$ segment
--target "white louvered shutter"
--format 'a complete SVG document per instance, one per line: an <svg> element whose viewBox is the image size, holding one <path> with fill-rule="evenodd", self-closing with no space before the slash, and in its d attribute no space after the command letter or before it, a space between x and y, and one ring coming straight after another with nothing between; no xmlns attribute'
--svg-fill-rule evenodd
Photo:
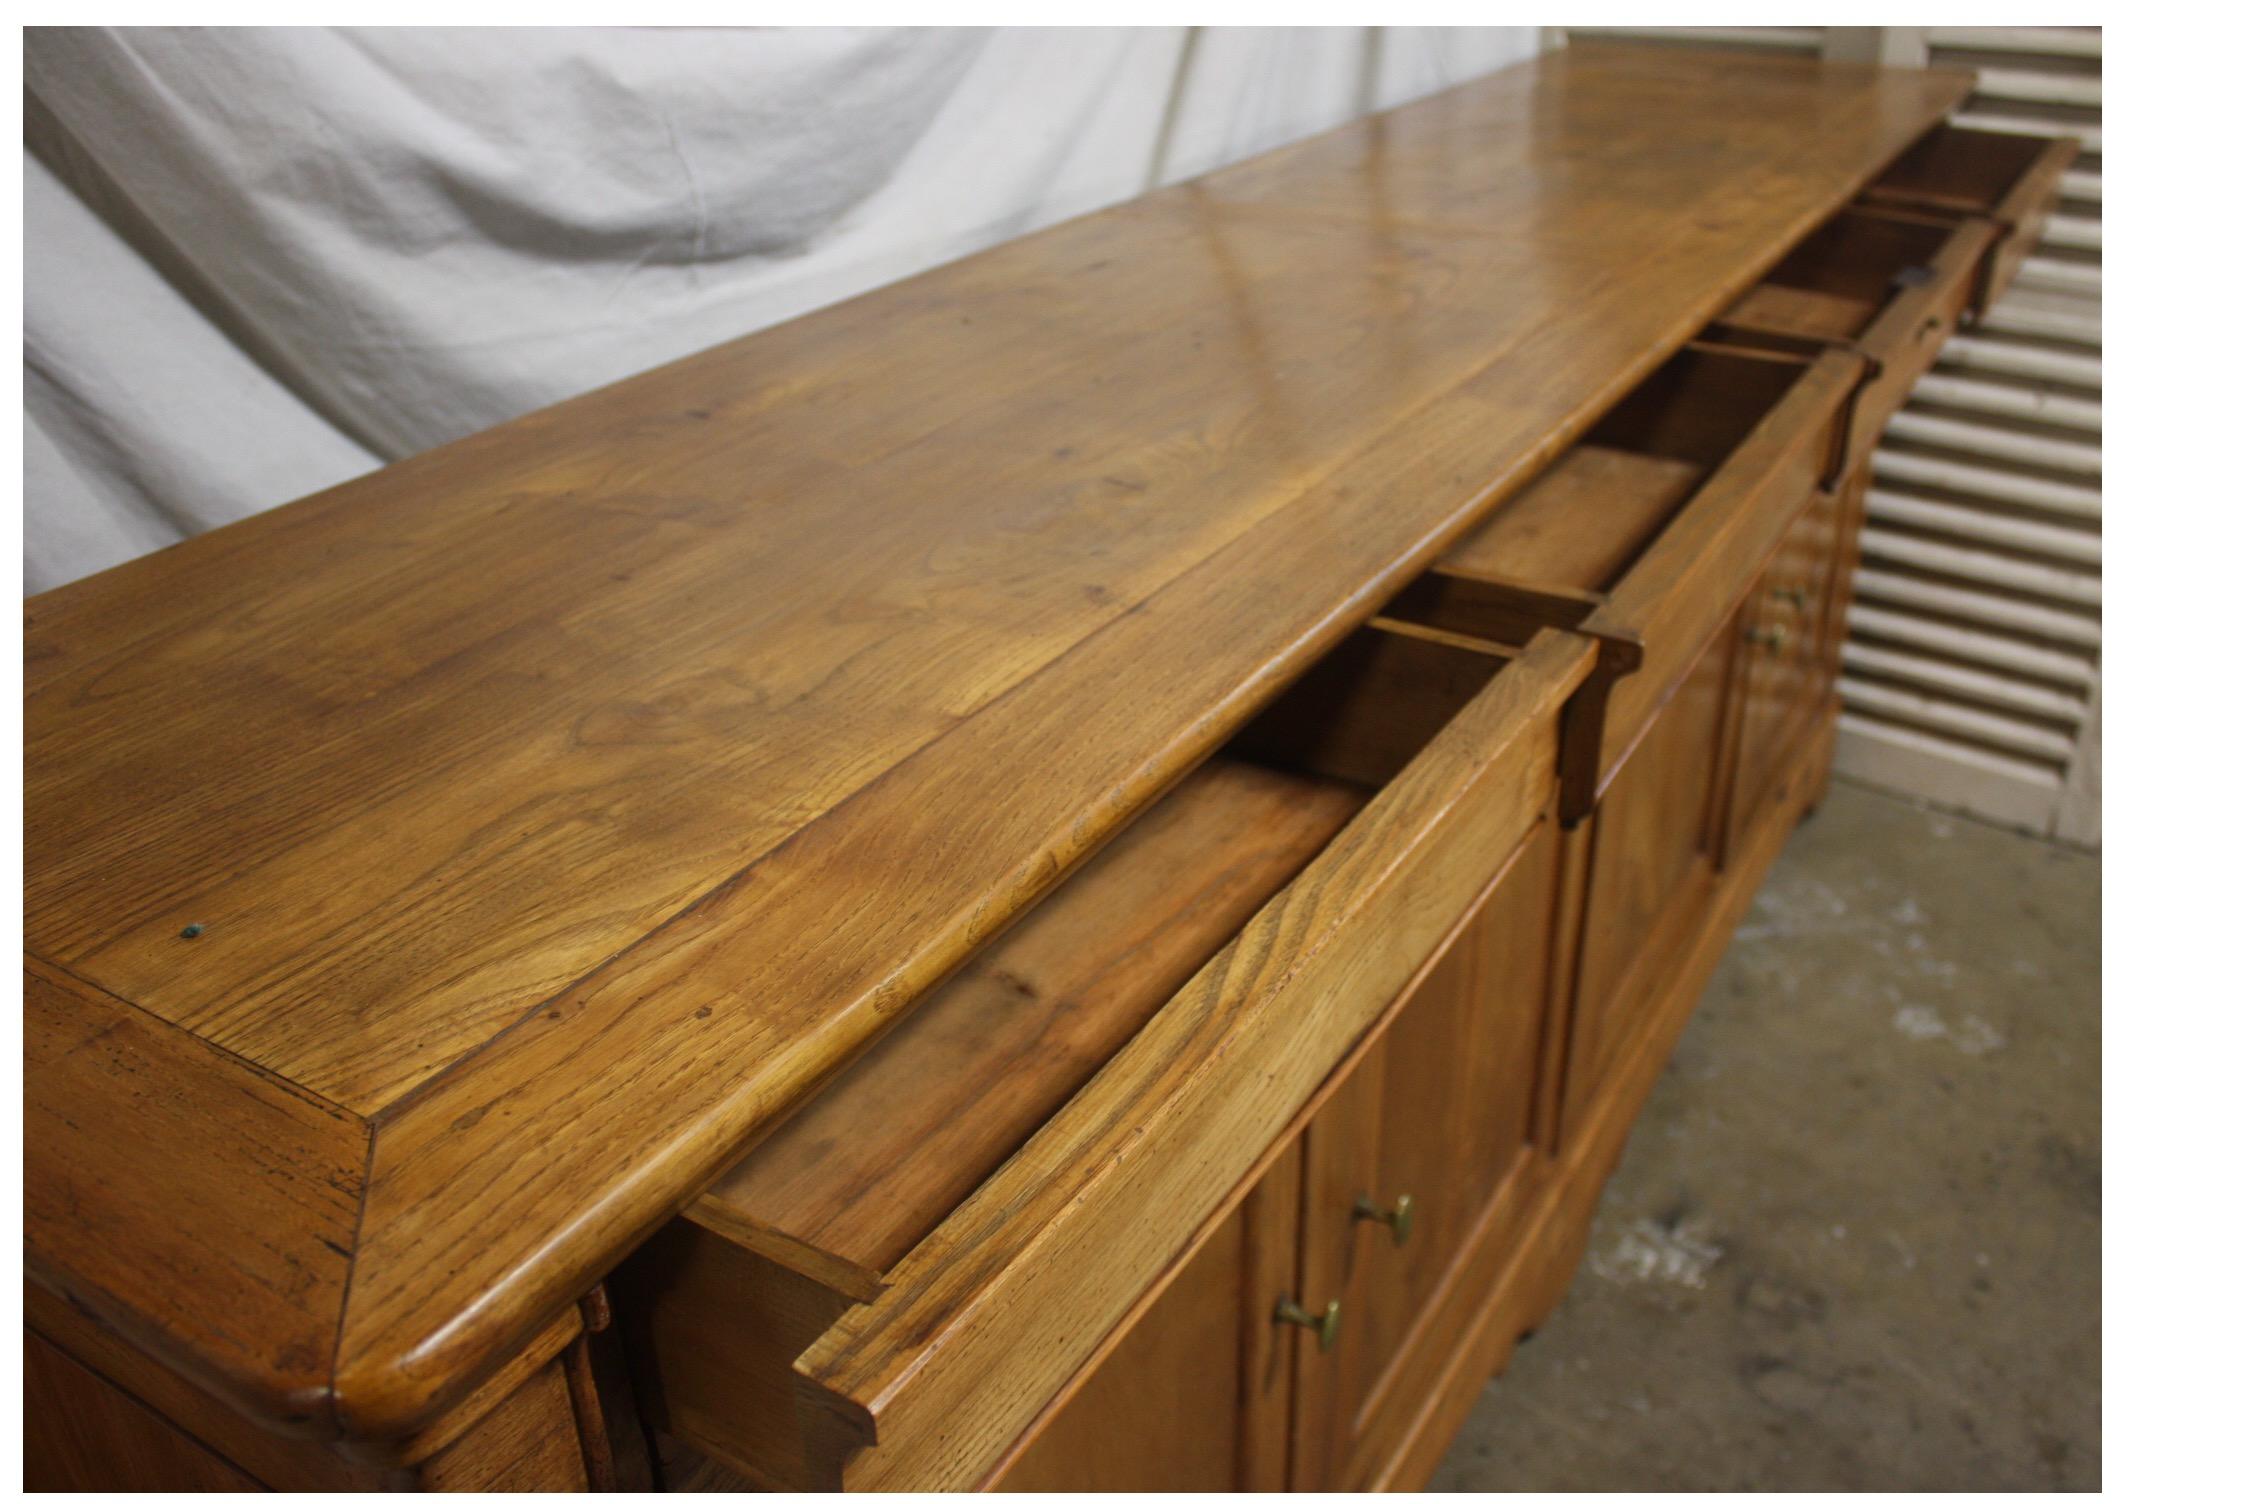
<svg viewBox="0 0 2256 1504"><path fill-rule="evenodd" d="M1889 428L1876 455L1844 664L1839 770L1850 777L2077 844L2099 844L2101 553L2101 32L2095 28L1931 28L1569 28L1567 35L1724 45L1970 68L1979 80L1956 122L1973 128L2081 138L2085 150L2066 178L2042 242L1978 330L1958 333Z"/></svg>

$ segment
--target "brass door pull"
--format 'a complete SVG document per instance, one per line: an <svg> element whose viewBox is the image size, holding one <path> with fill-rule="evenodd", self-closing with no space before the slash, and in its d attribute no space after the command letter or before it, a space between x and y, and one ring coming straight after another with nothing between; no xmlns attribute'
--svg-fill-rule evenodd
<svg viewBox="0 0 2256 1504"><path fill-rule="evenodd" d="M1338 1300L1329 1301L1320 1314L1310 1312L1288 1295L1279 1298L1273 1314L1275 1322L1304 1326L1316 1333L1319 1352L1329 1352L1337 1340L1341 1323L1341 1306Z"/></svg>
<svg viewBox="0 0 2256 1504"><path fill-rule="evenodd" d="M1408 1243L1413 1228L1414 1198L1409 1194L1402 1194L1390 1209L1382 1209L1368 1195L1358 1196L1352 1209L1355 1219L1377 1222L1391 1228L1393 1242L1399 1247Z"/></svg>

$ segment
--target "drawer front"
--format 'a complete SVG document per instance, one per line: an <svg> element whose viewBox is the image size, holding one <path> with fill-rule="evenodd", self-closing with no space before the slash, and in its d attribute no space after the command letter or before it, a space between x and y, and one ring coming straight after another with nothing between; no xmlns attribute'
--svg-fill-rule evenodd
<svg viewBox="0 0 2256 1504"><path fill-rule="evenodd" d="M2011 285L2028 255L2042 239L2045 221L2056 208L2061 178L2080 153L2080 143L2070 138L2052 141L2036 164L2020 179L1995 216L2002 224L2002 233L1994 245L1978 285L1973 311L1978 315L1986 312Z"/></svg>
<svg viewBox="0 0 2256 1504"><path fill-rule="evenodd" d="M1848 448L1850 463L1860 462L1876 446L1889 420L1907 399L1912 387L1933 365L1972 301L1995 232L1985 222L1970 220L1959 224L1934 260L1902 269L1898 290L1856 345L1877 367L1853 400Z"/></svg>
<svg viewBox="0 0 2256 1504"><path fill-rule="evenodd" d="M1585 626L1593 635L1634 641L1642 652L1639 666L1614 686L1606 712L1597 786L1601 794L1649 727L1655 714L1691 672L1717 630L1744 597L1797 509L1840 464L1846 403L1864 373L1864 362L1849 352L1829 348L1652 544Z"/></svg>
<svg viewBox="0 0 2256 1504"><path fill-rule="evenodd" d="M1251 1184L1252 1171L1329 1074L1416 975L1545 808L1555 789L1559 711L1592 666L1595 649L1567 633L1543 632L1493 679L1295 880L1265 906L1054 1118L890 1271L886 1290L840 1317L796 1364L815 1455L840 1461L838 1482L856 1488L959 1488L981 1482L1136 1305Z"/></svg>
<svg viewBox="0 0 2256 1504"><path fill-rule="evenodd" d="M1867 201L1947 214L1976 216L1998 227L1974 290L1973 307L1977 314L1986 311L2010 284L2028 254L2041 239L2044 222L2055 206L2061 178L2080 153L2080 143L2072 138L2051 139L1946 126L1929 133L1875 182L1865 195Z"/></svg>

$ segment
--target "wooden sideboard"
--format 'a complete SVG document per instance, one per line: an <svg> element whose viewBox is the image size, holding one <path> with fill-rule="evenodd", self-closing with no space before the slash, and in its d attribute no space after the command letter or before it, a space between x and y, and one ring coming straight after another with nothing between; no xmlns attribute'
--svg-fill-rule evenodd
<svg viewBox="0 0 2256 1504"><path fill-rule="evenodd" d="M544 411L26 602L26 1459L32 1486L1312 1488L1418 1486L1487 1377L1561 1297L1631 1119L1768 864L1824 787L1866 455L1915 376L2012 273L2071 148L1941 127L1965 76L1584 46L1012 243Z"/></svg>

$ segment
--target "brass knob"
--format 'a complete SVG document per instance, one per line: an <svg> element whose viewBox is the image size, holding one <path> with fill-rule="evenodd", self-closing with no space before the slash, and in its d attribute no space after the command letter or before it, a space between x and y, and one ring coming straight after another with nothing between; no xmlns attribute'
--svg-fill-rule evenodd
<svg viewBox="0 0 2256 1504"><path fill-rule="evenodd" d="M1781 652L1785 645L1788 634L1783 627L1774 625L1766 628L1751 628L1747 634L1747 642L1767 647L1774 654Z"/></svg>
<svg viewBox="0 0 2256 1504"><path fill-rule="evenodd" d="M1279 1298L1273 1314L1275 1322L1304 1326L1316 1333L1319 1352L1329 1352L1337 1340L1341 1323L1341 1306L1338 1300L1330 1301L1320 1314L1310 1312L1289 1296Z"/></svg>
<svg viewBox="0 0 2256 1504"><path fill-rule="evenodd" d="M1352 1208L1355 1219L1381 1223L1390 1228L1395 1246L1404 1246L1409 1240L1413 1227L1414 1199L1410 1194L1402 1194L1390 1209L1381 1209L1368 1195L1358 1196Z"/></svg>

